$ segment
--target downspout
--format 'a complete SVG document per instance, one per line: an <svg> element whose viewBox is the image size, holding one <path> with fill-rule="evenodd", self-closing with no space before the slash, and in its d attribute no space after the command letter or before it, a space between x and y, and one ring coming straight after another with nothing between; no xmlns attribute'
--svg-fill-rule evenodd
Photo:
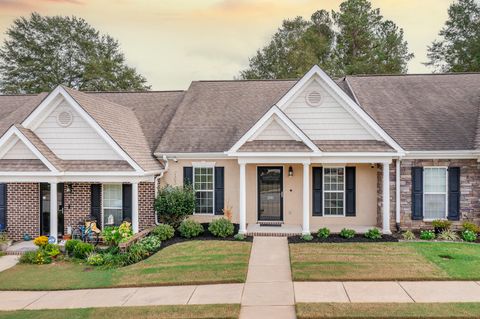
<svg viewBox="0 0 480 319"><path fill-rule="evenodd" d="M401 168L400 161L400 156L396 161L396 175L395 173L396 179L396 187L395 185L396 195L395 201L396 207L396 231L400 231L400 182L400 172Z"/></svg>
<svg viewBox="0 0 480 319"><path fill-rule="evenodd" d="M163 155L164 168L159 175L155 177L154 182L155 186L155 198L157 198L158 193L159 179L161 179L166 171L168 170L169 164L168 159L166 155ZM156 212L155 213L155 224L158 225L160 224L158 220L158 216Z"/></svg>

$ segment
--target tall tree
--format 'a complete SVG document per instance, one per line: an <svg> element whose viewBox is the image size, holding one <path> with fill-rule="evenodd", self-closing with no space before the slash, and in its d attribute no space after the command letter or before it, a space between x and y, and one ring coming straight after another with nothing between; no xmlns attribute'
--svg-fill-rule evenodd
<svg viewBox="0 0 480 319"><path fill-rule="evenodd" d="M282 26L267 45L249 60L249 67L240 73L241 77L246 79L265 78L285 78L298 77L304 74L313 64L317 64L332 76L339 76L347 74L398 73L403 73L407 71L407 62L414 57L408 50L408 45L403 36L403 30L390 20L384 20L379 9L372 9L371 4L368 0L346 0L341 4L338 12L332 11L332 20L329 13L324 10L320 10L313 14L309 22L299 17L294 20L284 20Z"/></svg>
<svg viewBox="0 0 480 319"><path fill-rule="evenodd" d="M281 26L266 46L257 52L255 56L249 59L250 68L241 71L240 76L245 79L258 79L263 78L267 79L278 78L296 78L304 74L314 63L329 71L332 67L331 62L331 55L334 36L333 32L331 28L332 22L328 13L324 9L314 13L308 21L301 17L297 17L292 20L284 20Z"/></svg>
<svg viewBox="0 0 480 319"><path fill-rule="evenodd" d="M428 48L427 56L430 61L424 64L431 67L436 71L443 72L476 72L480 71L480 3L473 0L458 0L449 7L448 14L448 19L439 33L440 39L435 41Z"/></svg>
<svg viewBox="0 0 480 319"><path fill-rule="evenodd" d="M6 32L7 38L0 49L0 91L7 93L36 93L44 91L49 91L59 84L82 90L146 90L150 88L146 83L146 79L133 68L126 65L124 56L119 47L119 43L109 35L102 35L83 19L75 17L43 16L34 12L29 18L17 18Z"/></svg>

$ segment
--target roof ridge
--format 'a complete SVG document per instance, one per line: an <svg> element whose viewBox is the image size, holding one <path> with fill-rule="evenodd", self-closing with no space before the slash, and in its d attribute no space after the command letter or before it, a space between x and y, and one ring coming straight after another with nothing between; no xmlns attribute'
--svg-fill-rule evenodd
<svg viewBox="0 0 480 319"><path fill-rule="evenodd" d="M397 76L399 77L420 76L436 76L457 75L475 75L480 74L480 72L445 72L441 73L411 73L389 74L361 74L345 75L345 78L360 77L393 77Z"/></svg>
<svg viewBox="0 0 480 319"><path fill-rule="evenodd" d="M111 93L128 94L133 93L131 94L140 93L167 93L180 92L184 92L187 90L183 90L180 89L176 90L159 90L139 91L92 91L88 90L82 91L78 91L83 93L90 94L96 94Z"/></svg>
<svg viewBox="0 0 480 319"><path fill-rule="evenodd" d="M198 80L192 81L192 83L195 82L257 82L259 81L268 82L293 81L297 81L300 79L296 78L292 78L288 79L243 79L223 80Z"/></svg>

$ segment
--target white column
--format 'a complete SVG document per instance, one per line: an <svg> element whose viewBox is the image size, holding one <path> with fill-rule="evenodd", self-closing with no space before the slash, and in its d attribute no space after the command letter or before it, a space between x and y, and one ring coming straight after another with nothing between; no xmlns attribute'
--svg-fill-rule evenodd
<svg viewBox="0 0 480 319"><path fill-rule="evenodd" d="M309 175L310 167L309 163L303 163L303 206L302 204L303 210L303 228L302 232L305 236L305 234L310 234L309 218L310 216L309 211L310 211L309 207L310 199L309 201L310 195L309 197L310 192L309 181Z"/></svg>
<svg viewBox="0 0 480 319"><path fill-rule="evenodd" d="M240 176L239 199L239 233L242 234L246 234L246 164L244 163L240 163Z"/></svg>
<svg viewBox="0 0 480 319"><path fill-rule="evenodd" d="M50 182L50 236L54 237L55 239L55 243L58 242L58 213L57 192L57 184L56 182L52 182L51 184Z"/></svg>
<svg viewBox="0 0 480 319"><path fill-rule="evenodd" d="M138 233L139 231L139 221L138 212L139 208L138 201L138 182L134 182L133 184L132 182L132 227L133 233Z"/></svg>
<svg viewBox="0 0 480 319"><path fill-rule="evenodd" d="M396 211L396 219L397 227L399 226L400 222L400 177L401 171L400 164L400 160L399 157L396 161L396 193L395 197Z"/></svg>
<svg viewBox="0 0 480 319"><path fill-rule="evenodd" d="M390 225L390 195L389 166L391 166L387 163L383 163L383 185L382 190L383 188L383 224L382 222L383 229L382 229L384 234L391 234Z"/></svg>

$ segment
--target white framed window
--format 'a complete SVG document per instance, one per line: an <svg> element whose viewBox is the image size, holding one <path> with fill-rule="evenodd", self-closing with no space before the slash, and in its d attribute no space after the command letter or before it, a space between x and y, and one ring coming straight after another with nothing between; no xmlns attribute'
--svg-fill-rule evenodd
<svg viewBox="0 0 480 319"><path fill-rule="evenodd" d="M121 224L123 220L122 190L122 184L103 184L102 188L103 190L102 202L103 214L103 226L117 226Z"/></svg>
<svg viewBox="0 0 480 319"><path fill-rule="evenodd" d="M214 214L214 166L193 166L193 186L195 193L196 202L195 209L195 214Z"/></svg>
<svg viewBox="0 0 480 319"><path fill-rule="evenodd" d="M423 199L423 216L424 220L428 220L443 219L447 218L448 196L448 178L447 167L424 167L424 174L423 186L424 190Z"/></svg>
<svg viewBox="0 0 480 319"><path fill-rule="evenodd" d="M323 167L323 216L345 216L345 167Z"/></svg>

